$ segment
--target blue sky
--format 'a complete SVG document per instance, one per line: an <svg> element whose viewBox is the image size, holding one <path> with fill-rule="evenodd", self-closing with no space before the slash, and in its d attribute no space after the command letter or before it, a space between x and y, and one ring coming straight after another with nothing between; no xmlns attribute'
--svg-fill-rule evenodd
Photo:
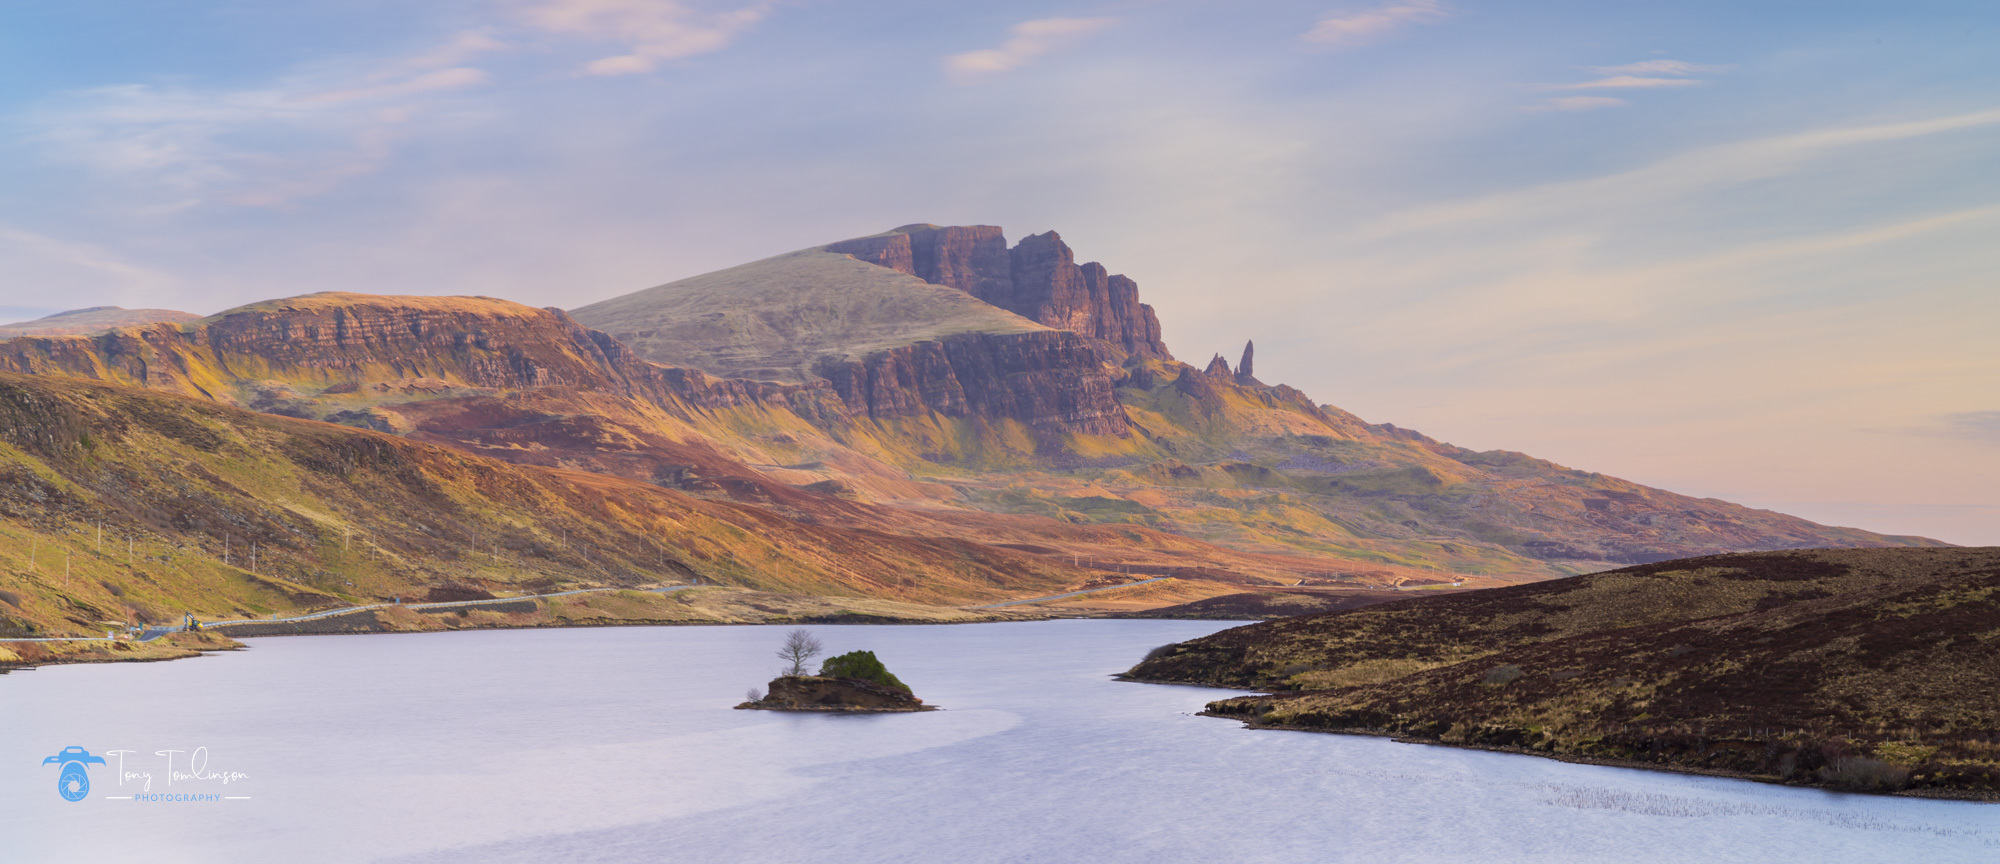
<svg viewBox="0 0 2000 864"><path fill-rule="evenodd" d="M1472 447L1512 449L1668 488L1879 530L2000 545L2000 196L2000 6L1970 2L1617 3L1426 0L948 4L909 2L668 2L664 0L314 0L190 3L15 0L0 21L0 320L102 303L213 312L247 301L323 290L488 295L565 308L747 260L916 221L1002 224L1011 236L1057 228L1081 254L1137 278L1183 360L1259 341L1259 372L1340 406Z"/></svg>

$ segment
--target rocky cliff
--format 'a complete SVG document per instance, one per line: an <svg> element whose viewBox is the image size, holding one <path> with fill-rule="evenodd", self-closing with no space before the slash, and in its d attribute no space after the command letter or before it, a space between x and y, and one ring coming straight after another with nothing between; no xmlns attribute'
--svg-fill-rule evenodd
<svg viewBox="0 0 2000 864"><path fill-rule="evenodd" d="M1125 350L1081 333L1047 327L975 298L973 290L994 290L1008 278L1010 256L998 229L914 227L802 251L672 283L575 310L578 319L601 328L654 360L705 363L750 373L799 368L796 378L813 386L831 386L849 416L879 420L929 416L994 425L1019 421L1035 431L1035 451L1047 454L1070 434L1128 437L1130 424L1114 393L1114 369L1104 362Z"/></svg>
<svg viewBox="0 0 2000 864"><path fill-rule="evenodd" d="M831 244L824 249L963 291L986 302L1052 328L1078 333L1108 346L1115 361L1132 356L1170 360L1153 307L1139 302L1136 281L1113 273L1097 262L1078 264L1073 252L1055 231L1025 237L1010 251L1001 229L995 226L942 226L919 224L900 227L889 233Z"/></svg>
<svg viewBox="0 0 2000 864"><path fill-rule="evenodd" d="M394 432L519 463L588 470L763 503L794 503L810 495L767 479L729 450L732 443L702 433L746 412L800 428L839 428L848 421L845 405L824 382L790 385L711 377L702 371L651 364L608 335L581 327L562 312L489 299L321 294L245 306L192 324L125 328L87 337L21 338L0 344L0 370L99 380L177 393L268 413Z"/></svg>
<svg viewBox="0 0 2000 864"><path fill-rule="evenodd" d="M1254 356L1254 341L1247 341L1238 366L1235 372L1235 377L1238 383L1253 386L1261 386L1262 383L1255 378L1253 370Z"/></svg>
<svg viewBox="0 0 2000 864"><path fill-rule="evenodd" d="M20 338L0 344L0 370L104 380L193 395L292 416L317 416L303 403L317 396L364 395L364 387L384 395L406 390L564 388L624 394L678 410L723 408L769 399L786 399L803 388L711 377L701 372L649 363L606 335L584 329L562 312L478 297L400 297L327 293L250 305L191 323L124 328L90 336Z"/></svg>
<svg viewBox="0 0 2000 864"><path fill-rule="evenodd" d="M1031 426L1044 441L1059 442L1065 433L1129 436L1130 424L1114 393L1113 383L1086 342L1069 331L1043 331L1018 334L959 334L875 353L860 359L827 359L817 368L852 412L875 418L914 417L930 411L944 416L1018 420Z"/></svg>

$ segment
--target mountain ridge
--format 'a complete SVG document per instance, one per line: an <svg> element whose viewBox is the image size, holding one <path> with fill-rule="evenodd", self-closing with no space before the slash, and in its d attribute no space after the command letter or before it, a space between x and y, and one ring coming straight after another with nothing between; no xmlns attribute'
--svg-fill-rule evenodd
<svg viewBox="0 0 2000 864"><path fill-rule="evenodd" d="M202 317L191 313L160 309L126 309L116 306L99 306L64 311L38 319L0 325L0 339L37 335L78 335L120 327L139 326L156 323L182 323Z"/></svg>
<svg viewBox="0 0 2000 864"><path fill-rule="evenodd" d="M84 337L34 337L0 343L0 369L104 380L400 435L518 463L599 472L832 524L891 532L920 531L1036 547L1044 557L1120 561L1124 569L1214 574L1211 593L1268 587L1347 588L1541 579L1616 565L1747 549L1936 543L1846 529L1655 489L1505 451L1473 452L1388 423L1374 424L1254 375L1254 343L1233 370L1219 356L1207 370L1083 333L1051 327L983 302L966 289L999 292L1004 237L996 227L905 226L859 246L850 240L687 279L594 305L645 313L655 324L700 326L744 289L760 297L757 315L794 329L769 328L734 361L761 369L776 355L811 364L796 383L720 377L695 368L662 364L619 339L620 320L595 329L568 313L489 298L392 297L331 293L251 304L187 324L130 328ZM844 309L874 315L913 295L936 304L873 319L855 339L836 338ZM1137 555L1119 530L1187 556ZM1052 231L1037 247L1086 273Z"/></svg>

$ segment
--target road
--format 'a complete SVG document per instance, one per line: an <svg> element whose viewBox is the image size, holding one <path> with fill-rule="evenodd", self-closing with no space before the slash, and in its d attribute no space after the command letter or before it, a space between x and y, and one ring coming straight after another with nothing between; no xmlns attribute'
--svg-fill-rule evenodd
<svg viewBox="0 0 2000 864"><path fill-rule="evenodd" d="M546 594L522 595L481 600L432 602L409 604L385 603L339 608L294 617L270 619L239 619L201 623L204 629L245 624L287 623L311 620L394 606L416 609L501 603L592 593L634 589L614 588L574 589ZM45 637L41 638L0 639L0 643L13 642L110 641L103 637ZM183 629L179 626L162 628L148 628L143 631L137 641L149 641ZM676 585L652 589L636 589L665 594L700 586L692 585Z"/></svg>
<svg viewBox="0 0 2000 864"><path fill-rule="evenodd" d="M1056 595L1012 601L978 607L984 609L998 608L1007 606L1045 602L1081 595L1132 587L1159 582L1172 578L1168 576L1162 576L1127 584L1080 590Z"/></svg>

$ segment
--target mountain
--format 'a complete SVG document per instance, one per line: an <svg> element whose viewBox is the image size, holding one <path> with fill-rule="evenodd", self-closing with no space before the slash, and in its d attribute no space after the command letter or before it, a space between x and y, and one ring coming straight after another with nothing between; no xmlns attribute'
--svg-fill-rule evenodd
<svg viewBox="0 0 2000 864"><path fill-rule="evenodd" d="M1018 424L1037 450L1059 450L1068 434L1129 437L1130 429L1112 391L1112 379L1087 341L1068 331L1049 328L954 289L913 276L910 235L899 232L800 251L672 283L573 310L575 320L605 332L651 361L732 376L783 382L826 382L839 395L847 411L874 420L967 420L999 426ZM927 261L956 269L951 255L933 249ZM991 440L977 450L1022 449ZM976 438L998 439L1011 433L1003 429L993 436L965 429Z"/></svg>
<svg viewBox="0 0 2000 864"><path fill-rule="evenodd" d="M1134 281L1082 263L1052 231L1008 248L999 228L918 226L810 249L636 293L569 313L480 297L399 297L330 293L256 303L191 322L0 342L0 370L144 388L269 414L356 427L519 465L582 471L754 510L780 524L1002 548L1030 556L1065 589L1170 574L1175 581L1072 602L1168 605L1247 591L1503 584L1720 551L1827 546L1932 545L1666 492L1504 451L1471 452L1389 424L1370 424L1290 387L1261 383L1250 345L1234 370L1218 356L1205 370L1172 359ZM940 599L924 589L827 578L818 589ZM908 578L955 580L950 566ZM761 376L728 377L666 360Z"/></svg>
<svg viewBox="0 0 2000 864"><path fill-rule="evenodd" d="M36 320L0 325L0 339L24 336L80 335L119 327L138 326L157 323L180 323L197 320L200 316L188 313L161 309L129 310L114 306L100 306L62 312Z"/></svg>
<svg viewBox="0 0 2000 864"><path fill-rule="evenodd" d="M1127 675L1145 680L1279 690L1210 704L1209 714L1245 719L1253 727L1388 734L1414 740L1839 787L1984 797L2000 796L2000 763L1990 737L2000 722L2000 660L1989 647L2000 635L2000 548L1825 550L1727 555L1661 563L1528 585L1399 601L1242 627L1156 650Z"/></svg>
<svg viewBox="0 0 2000 864"><path fill-rule="evenodd" d="M320 294L243 306L194 323L125 329L84 337L23 338L0 344L0 369L34 375L32 380L85 379L173 394L280 416L345 424L523 465L586 471L747 508L791 531L834 529L951 548L969 543L1033 556L1036 568L1059 581L966 598L997 601L1150 575L1210 573L1227 586L1279 582L1307 564L1295 557L1240 551L1138 526L1099 526L1038 517L944 509L950 488L917 481L885 460L901 460L910 437L877 436L874 424L853 419L832 387L731 380L643 361L605 335L579 327L563 313L491 299ZM947 597L916 584L954 585L963 567L946 562L933 571L904 562L888 572L906 574L889 583L829 578L793 589L936 602ZM1180 588L1160 595L1168 603L1219 589ZM785 585L725 578L728 584L777 589Z"/></svg>
<svg viewBox="0 0 2000 864"><path fill-rule="evenodd" d="M1026 237L1010 250L998 226L943 226L919 224L900 227L881 235L840 242L822 248L922 279L931 284L954 288L992 305L1056 329L1070 331L1093 339L1120 360L1133 356L1170 360L1153 307L1139 302L1137 283L1127 276L1110 274L1099 262L1077 264L1072 250L1055 231Z"/></svg>
<svg viewBox="0 0 2000 864"><path fill-rule="evenodd" d="M833 386L852 417L899 423L875 437L904 441L942 422L958 422L949 448L934 447L942 435L885 460L900 471L953 486L966 506L998 512L1039 512L1064 518L1144 524L1248 550L1329 555L1352 562L1302 577L1330 584L1363 581L1401 566L1502 577L1535 578L1724 551L1825 546L1936 545L1934 541L1834 527L1709 499L1695 499L1505 451L1472 452L1390 424L1373 425L1285 385L1265 386L1254 372L1254 346L1247 343L1236 370L1218 354L1204 369L1174 361L1135 282L1077 257L1056 232L1028 236L1010 249L999 227L919 224L828 245L654 288L573 311L576 318L662 363L804 370L790 380ZM832 305L812 284L831 290L847 305L866 305L865 292L890 283L905 291L947 287L1081 340L1083 347L1026 345L1049 337L1036 331L999 333L958 313L939 317L912 306L901 330L868 329L868 340L836 346L785 322L825 322ZM760 326L703 329L753 307ZM992 423L1022 422L1026 436L993 433ZM1037 357L1033 365L994 358Z"/></svg>

